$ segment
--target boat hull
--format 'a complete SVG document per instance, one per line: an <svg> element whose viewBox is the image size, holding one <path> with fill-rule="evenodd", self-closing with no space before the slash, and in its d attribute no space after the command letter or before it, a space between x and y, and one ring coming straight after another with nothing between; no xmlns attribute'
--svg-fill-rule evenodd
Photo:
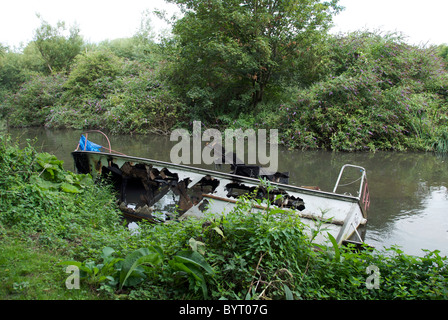
<svg viewBox="0 0 448 320"><path fill-rule="evenodd" d="M210 170L149 159L91 151L74 151L72 155L75 163L75 170L79 173L90 174L95 178L108 176L119 192L119 203L124 215L138 219L147 219L155 222L188 217L204 217L205 213L225 214L233 210L243 195L251 194L260 199L270 197L274 207L291 210L300 217L311 236L316 229L325 230L325 232L319 232L313 241L320 244L328 243L327 231L335 238L339 245L347 241L363 242L357 229L367 222L366 210L358 197L274 182L269 182L273 189L268 194L266 189L258 179ZM260 201L252 210L266 210L266 206ZM178 212L177 216L172 216L173 212Z"/></svg>

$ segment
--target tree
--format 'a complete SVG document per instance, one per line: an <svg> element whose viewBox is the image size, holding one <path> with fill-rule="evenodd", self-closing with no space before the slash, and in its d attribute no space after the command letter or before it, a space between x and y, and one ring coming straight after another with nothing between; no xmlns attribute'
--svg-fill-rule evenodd
<svg viewBox="0 0 448 320"><path fill-rule="evenodd" d="M4 56L7 50L6 46L5 48L0 42L0 58Z"/></svg>
<svg viewBox="0 0 448 320"><path fill-rule="evenodd" d="M24 82L30 80L33 74L45 71L46 67L40 55L33 42L30 42L30 44L23 48L21 52L16 51L9 48L0 46L0 101L4 102L2 98L6 92L16 92Z"/></svg>
<svg viewBox="0 0 448 320"><path fill-rule="evenodd" d="M105 87L96 82L103 81L107 83L114 80L121 70L122 64L122 59L121 59L111 52L106 50L100 50L78 55L74 61L74 65L69 75L67 80L64 84L64 88L66 89L65 95L69 101L70 100L77 96L90 96L99 98L103 96Z"/></svg>
<svg viewBox="0 0 448 320"><path fill-rule="evenodd" d="M30 70L27 67L24 61L24 55L19 53L9 51L3 55L0 59L0 91L5 90L12 91L12 92L19 89L20 85L28 79L30 74Z"/></svg>
<svg viewBox="0 0 448 320"><path fill-rule="evenodd" d="M299 91L295 97L295 101L281 108L275 115L276 119L270 125L275 128L283 128L280 137L289 147L312 148L324 148L332 150L355 151L372 150L446 150L448 114L448 79L444 63L436 54L437 47L420 47L407 44L401 34L364 31L358 31L331 37L328 42L330 61L328 65L328 74L321 80Z"/></svg>
<svg viewBox="0 0 448 320"><path fill-rule="evenodd" d="M69 67L73 60L79 53L83 44L83 40L79 33L79 28L73 25L68 31L64 21L59 21L55 27L51 26L48 22L44 21L39 15L37 15L41 20L41 26L35 30L34 41L48 68L50 73L64 71L68 71Z"/></svg>
<svg viewBox="0 0 448 320"><path fill-rule="evenodd" d="M190 102L196 113L201 112L216 113L216 107L222 112L233 110L239 112L246 110L249 106L254 107L262 100L267 86L282 81L292 81L300 72L300 68L304 66L304 57L317 48L329 28L333 15L341 9L335 0L324 2L315 0L167 0L180 5L184 17L174 23L173 32L180 51L173 67L172 81L177 84L182 94L190 98Z"/></svg>
<svg viewBox="0 0 448 320"><path fill-rule="evenodd" d="M444 60L446 67L444 68L448 69L448 45L446 44L442 44L438 46L438 56L439 56Z"/></svg>

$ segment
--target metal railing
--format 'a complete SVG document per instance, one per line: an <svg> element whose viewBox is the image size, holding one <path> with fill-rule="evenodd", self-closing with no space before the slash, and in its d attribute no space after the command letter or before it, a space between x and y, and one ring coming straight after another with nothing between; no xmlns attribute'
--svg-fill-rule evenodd
<svg viewBox="0 0 448 320"><path fill-rule="evenodd" d="M341 169L337 180L333 190L333 194L334 192L335 194L338 187L350 185L359 181L360 181L358 194L358 198L362 204L365 211L369 208L370 204L370 195L367 182L367 177L365 168L358 166L349 164L345 164ZM349 183L345 184L340 184L341 178L346 167L358 168L361 172L361 176L357 179Z"/></svg>

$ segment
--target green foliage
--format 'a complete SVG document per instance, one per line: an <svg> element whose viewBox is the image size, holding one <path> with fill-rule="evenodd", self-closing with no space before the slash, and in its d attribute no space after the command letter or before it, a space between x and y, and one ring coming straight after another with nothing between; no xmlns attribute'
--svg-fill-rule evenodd
<svg viewBox="0 0 448 320"><path fill-rule="evenodd" d="M45 124L49 127L98 128L108 129L112 133L146 133L150 132L167 133L182 117L182 102L171 95L168 89L161 79L157 71L148 68L140 62L121 61L119 65L113 64L118 70L114 71L115 77L110 73L102 73L92 78L91 67L83 67L75 73L80 76L75 81L75 76L67 81L64 85L68 90L64 94L64 104L57 105L52 113L48 115ZM97 69L109 70L110 60L99 62ZM86 86L81 85L80 79L85 77L90 77ZM106 67L101 66L105 63Z"/></svg>
<svg viewBox="0 0 448 320"><path fill-rule="evenodd" d="M369 33L354 33L347 36L336 37L330 42L331 62L327 78L299 92L296 102L280 106L280 114L272 126L283 127L283 141L292 147L309 148L323 148L348 151L365 150L403 150L408 149L431 150L436 136L442 135L439 130L447 125L447 92L448 78L441 60L435 56L434 48L418 48L405 44L400 38L393 35L382 36Z"/></svg>
<svg viewBox="0 0 448 320"><path fill-rule="evenodd" d="M82 272L81 277L87 281L92 286L99 286L104 284L103 288L110 291L116 289L118 284L119 290L123 290L123 287L134 287L138 285L149 276L155 276L154 270L157 266L161 266L165 258L162 248L158 246L150 246L152 247L138 249L130 253L123 258L113 258L115 250L109 247L104 248L102 255L103 262L97 264L93 261L89 260L82 263L77 261L63 261L59 265L72 265L78 267ZM207 298L207 289L203 270L212 275L213 270L201 254L196 251L184 250L179 252L170 259L165 267L170 269L170 272L177 273L183 273L195 283L202 288L204 298ZM145 267L150 264L152 267Z"/></svg>
<svg viewBox="0 0 448 320"><path fill-rule="evenodd" d="M82 95L88 92L93 97L100 98L104 93L100 90L94 90L98 88L95 85L99 79L109 79L113 81L120 71L121 60L116 56L110 52L104 51L96 51L76 56L73 68L70 73L66 83L64 85L67 91L66 95L64 97L65 100L69 100L79 95Z"/></svg>
<svg viewBox="0 0 448 320"><path fill-rule="evenodd" d="M143 63L151 68L157 68L161 60L168 58L161 55L161 49L159 45L154 42L150 25L150 21L143 19L140 27L136 34L129 38L120 38L101 42L95 50L109 50L118 57L132 61L137 61Z"/></svg>
<svg viewBox="0 0 448 320"><path fill-rule="evenodd" d="M439 134L437 135L434 143L432 147L435 152L438 153L443 154L447 154L448 152L448 131L446 130L441 129Z"/></svg>
<svg viewBox="0 0 448 320"><path fill-rule="evenodd" d="M62 74L57 74L46 76L36 74L31 76L30 80L22 84L19 90L15 93L8 96L4 101L2 105L2 114L7 117L10 125L15 127L30 126L36 126L45 124L46 118L51 114L54 107L62 96L63 90L62 86L66 79Z"/></svg>
<svg viewBox="0 0 448 320"><path fill-rule="evenodd" d="M180 51L171 67L171 81L181 96L185 96L191 109L192 118L207 120L213 119L219 115L231 112L237 114L262 101L266 89L270 84L278 85L280 81L298 78L306 83L307 67L314 66L314 72L322 62L315 53L319 50L323 35L328 28L332 15L339 10L336 1L323 3L315 0L282 2L262 1L213 1L171 0L184 10L184 17L174 23L173 32Z"/></svg>
<svg viewBox="0 0 448 320"><path fill-rule="evenodd" d="M68 290L63 284L67 276L64 272L60 273L60 267L56 265L60 261L68 258L57 250L50 250L37 245L29 237L14 233L0 228L4 232L0 232L0 280L2 284L0 287L0 296L2 300L95 300L108 298L103 295L99 295L98 292L89 290L87 286L82 286L77 290Z"/></svg>
<svg viewBox="0 0 448 320"><path fill-rule="evenodd" d="M198 283L192 288L197 288L206 281L210 299L351 299L355 300L378 299L446 299L448 295L448 284L446 280L448 262L446 257L440 257L437 251L428 253L422 257L407 256L397 248L387 249L385 253L369 248L360 251L352 247L339 247L333 243L333 247L322 247L317 252L304 231L304 227L297 217L281 210L271 210L267 212L254 211L254 202L247 200L240 202L234 211L223 216L200 221L183 221L181 225L177 223L158 226L147 234L163 244L165 252L177 251L182 243L189 243L190 247L200 248L204 259L213 269L213 277L206 277ZM158 298L181 299L186 296L190 299L201 297L186 293L167 267L173 267L175 258L171 262L134 289L130 295L134 298ZM366 271L367 266L376 266L379 271L379 289L369 289L366 285L371 274Z"/></svg>
<svg viewBox="0 0 448 320"><path fill-rule="evenodd" d="M95 51L77 57L72 71L68 77L63 74L54 74L45 76L36 74L22 84L20 89L13 94L7 93L0 110L0 114L7 118L9 125L16 127L26 126L43 125L54 128L62 128L66 127L83 129L88 128L107 129L112 133L146 133L150 132L167 133L182 117L183 103L172 95L162 80L159 72L136 60L132 61L121 59L109 51Z"/></svg>
<svg viewBox="0 0 448 320"><path fill-rule="evenodd" d="M80 174L75 174L69 171L65 171L62 166L64 161L56 159L56 156L46 153L38 153L35 158L36 164L34 170L35 172L39 172L39 175L31 175L30 180L43 190L59 190L68 193L80 193L87 187L92 185L93 183L91 176L87 174L86 175Z"/></svg>
<svg viewBox="0 0 448 320"><path fill-rule="evenodd" d="M23 81L25 81L26 76L23 71L23 67L22 62L21 55L14 53L7 53L0 56L0 82L3 95L4 95L6 90L13 90L18 88Z"/></svg>
<svg viewBox="0 0 448 320"><path fill-rule="evenodd" d="M444 60L445 64L445 68L448 69L448 45L444 44L440 45L439 44L438 51L438 55Z"/></svg>
<svg viewBox="0 0 448 320"><path fill-rule="evenodd" d="M202 255L196 251L185 250L179 252L169 261L169 265L173 268L174 271L178 271L186 273L192 282L201 287L204 298L208 299L208 292L204 275L202 271L206 271L209 274L214 274L213 270Z"/></svg>
<svg viewBox="0 0 448 320"><path fill-rule="evenodd" d="M42 71L41 63L41 59L33 52L32 45L28 45L24 50L23 54L10 51L7 51L4 55L0 57L0 91L9 91L12 93L16 92L24 82L28 80L35 72Z"/></svg>
<svg viewBox="0 0 448 320"><path fill-rule="evenodd" d="M34 40L35 44L47 66L50 73L64 71L68 71L73 60L80 52L83 41L79 34L79 28L75 27L71 27L69 31L69 35L65 36L66 29L65 22L61 21L57 23L56 27L52 26L38 15L41 20L41 26L35 30Z"/></svg>
<svg viewBox="0 0 448 320"><path fill-rule="evenodd" d="M120 291L125 286L134 286L138 284L146 278L144 266L148 264L156 266L161 264L163 257L163 253L159 247L141 248L132 252L123 258L114 258L115 250L110 247L105 247L101 253L102 262L97 264L92 259L84 262L72 261L64 261L59 263L59 265L66 266L77 266L81 271L80 276L92 286L102 286L103 289L110 291L119 284Z"/></svg>
<svg viewBox="0 0 448 320"><path fill-rule="evenodd" d="M139 282L144 279L144 270L140 267L145 264L158 265L162 264L163 253L160 247L151 247L149 248L142 248L135 251L127 256L123 261L121 268L119 281L121 285L121 289L125 285L129 286L133 286Z"/></svg>
<svg viewBox="0 0 448 320"><path fill-rule="evenodd" d="M149 132L168 133L171 128L175 126L178 120L182 118L182 103L171 94L166 86L161 80L157 72L148 69L142 68L137 76L131 75L124 76L113 83L114 93L109 95L105 105L106 112L104 116L106 125L113 133L123 133L128 132L145 133Z"/></svg>
<svg viewBox="0 0 448 320"><path fill-rule="evenodd" d="M79 175L63 170L61 161L46 153L38 153L30 146L20 150L8 137L1 136L0 141L0 202L2 209L0 216L0 225L32 235L38 239L41 244L51 246L63 246L66 250L64 243L69 242L76 242L78 237L86 236L93 237L105 227L114 227L118 222L119 216L118 211L114 204L113 197L109 187L94 184L92 178L88 175Z"/></svg>
<svg viewBox="0 0 448 320"><path fill-rule="evenodd" d="M132 233L119 222L119 214L114 203L114 196L104 184L93 184L90 178L65 172L61 168L61 162L51 155L37 153L31 146L20 150L8 138L2 137L0 147L0 235L3 239L0 257L0 277L4 277L3 269L11 267L13 262L7 257L12 249L4 240L6 233L14 232L17 236L42 250L50 250L72 256L59 261L61 266L74 265L81 270L81 286L100 291L105 298L150 299L348 299L356 300L375 299L448 299L448 260L437 251L428 251L421 257L407 255L395 247L380 251L366 247L361 251L353 247L338 247L329 235L328 247L320 246L318 251L308 235L309 230L293 212L272 207L266 210L258 210L261 200L250 197L240 199L234 210L224 215L210 213L203 219L189 219L156 225L139 221L139 233ZM42 287L36 281L14 275L13 280L6 280L7 295L25 296L34 292L31 287ZM373 266L377 269L378 288L369 289L367 285L371 274L366 269ZM81 193L66 192L57 185L62 181L76 187ZM62 277L57 276L59 286L64 286L63 276L65 272L61 271ZM274 187L263 181L270 194ZM58 285L45 282L46 289Z"/></svg>

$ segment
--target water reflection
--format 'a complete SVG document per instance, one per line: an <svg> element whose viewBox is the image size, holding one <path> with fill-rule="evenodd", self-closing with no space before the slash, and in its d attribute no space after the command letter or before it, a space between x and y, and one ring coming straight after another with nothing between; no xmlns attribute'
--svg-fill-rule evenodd
<svg viewBox="0 0 448 320"><path fill-rule="evenodd" d="M408 254L423 255L421 249L440 250L442 255L448 255L448 161L433 154L409 152L403 153L386 152L366 153L352 153L317 151L302 151L279 148L279 171L290 171L290 184L319 186L323 190L332 191L341 167L347 163L358 165L366 168L371 198L368 224L366 230L366 242L378 247L398 245ZM38 149L55 154L64 161L65 169L73 170L73 161L70 154L76 147L81 132L76 130L47 130L40 128L29 129L10 130L11 136L20 138L23 144L26 138L37 138L35 145ZM170 161L170 149L177 142L171 142L168 136L139 136L122 135L118 136L110 136L112 148L129 155L151 158L164 161ZM95 135L94 141L107 146L106 140L99 135ZM356 172L348 176L347 181L355 180ZM346 190L353 194L357 189Z"/></svg>

